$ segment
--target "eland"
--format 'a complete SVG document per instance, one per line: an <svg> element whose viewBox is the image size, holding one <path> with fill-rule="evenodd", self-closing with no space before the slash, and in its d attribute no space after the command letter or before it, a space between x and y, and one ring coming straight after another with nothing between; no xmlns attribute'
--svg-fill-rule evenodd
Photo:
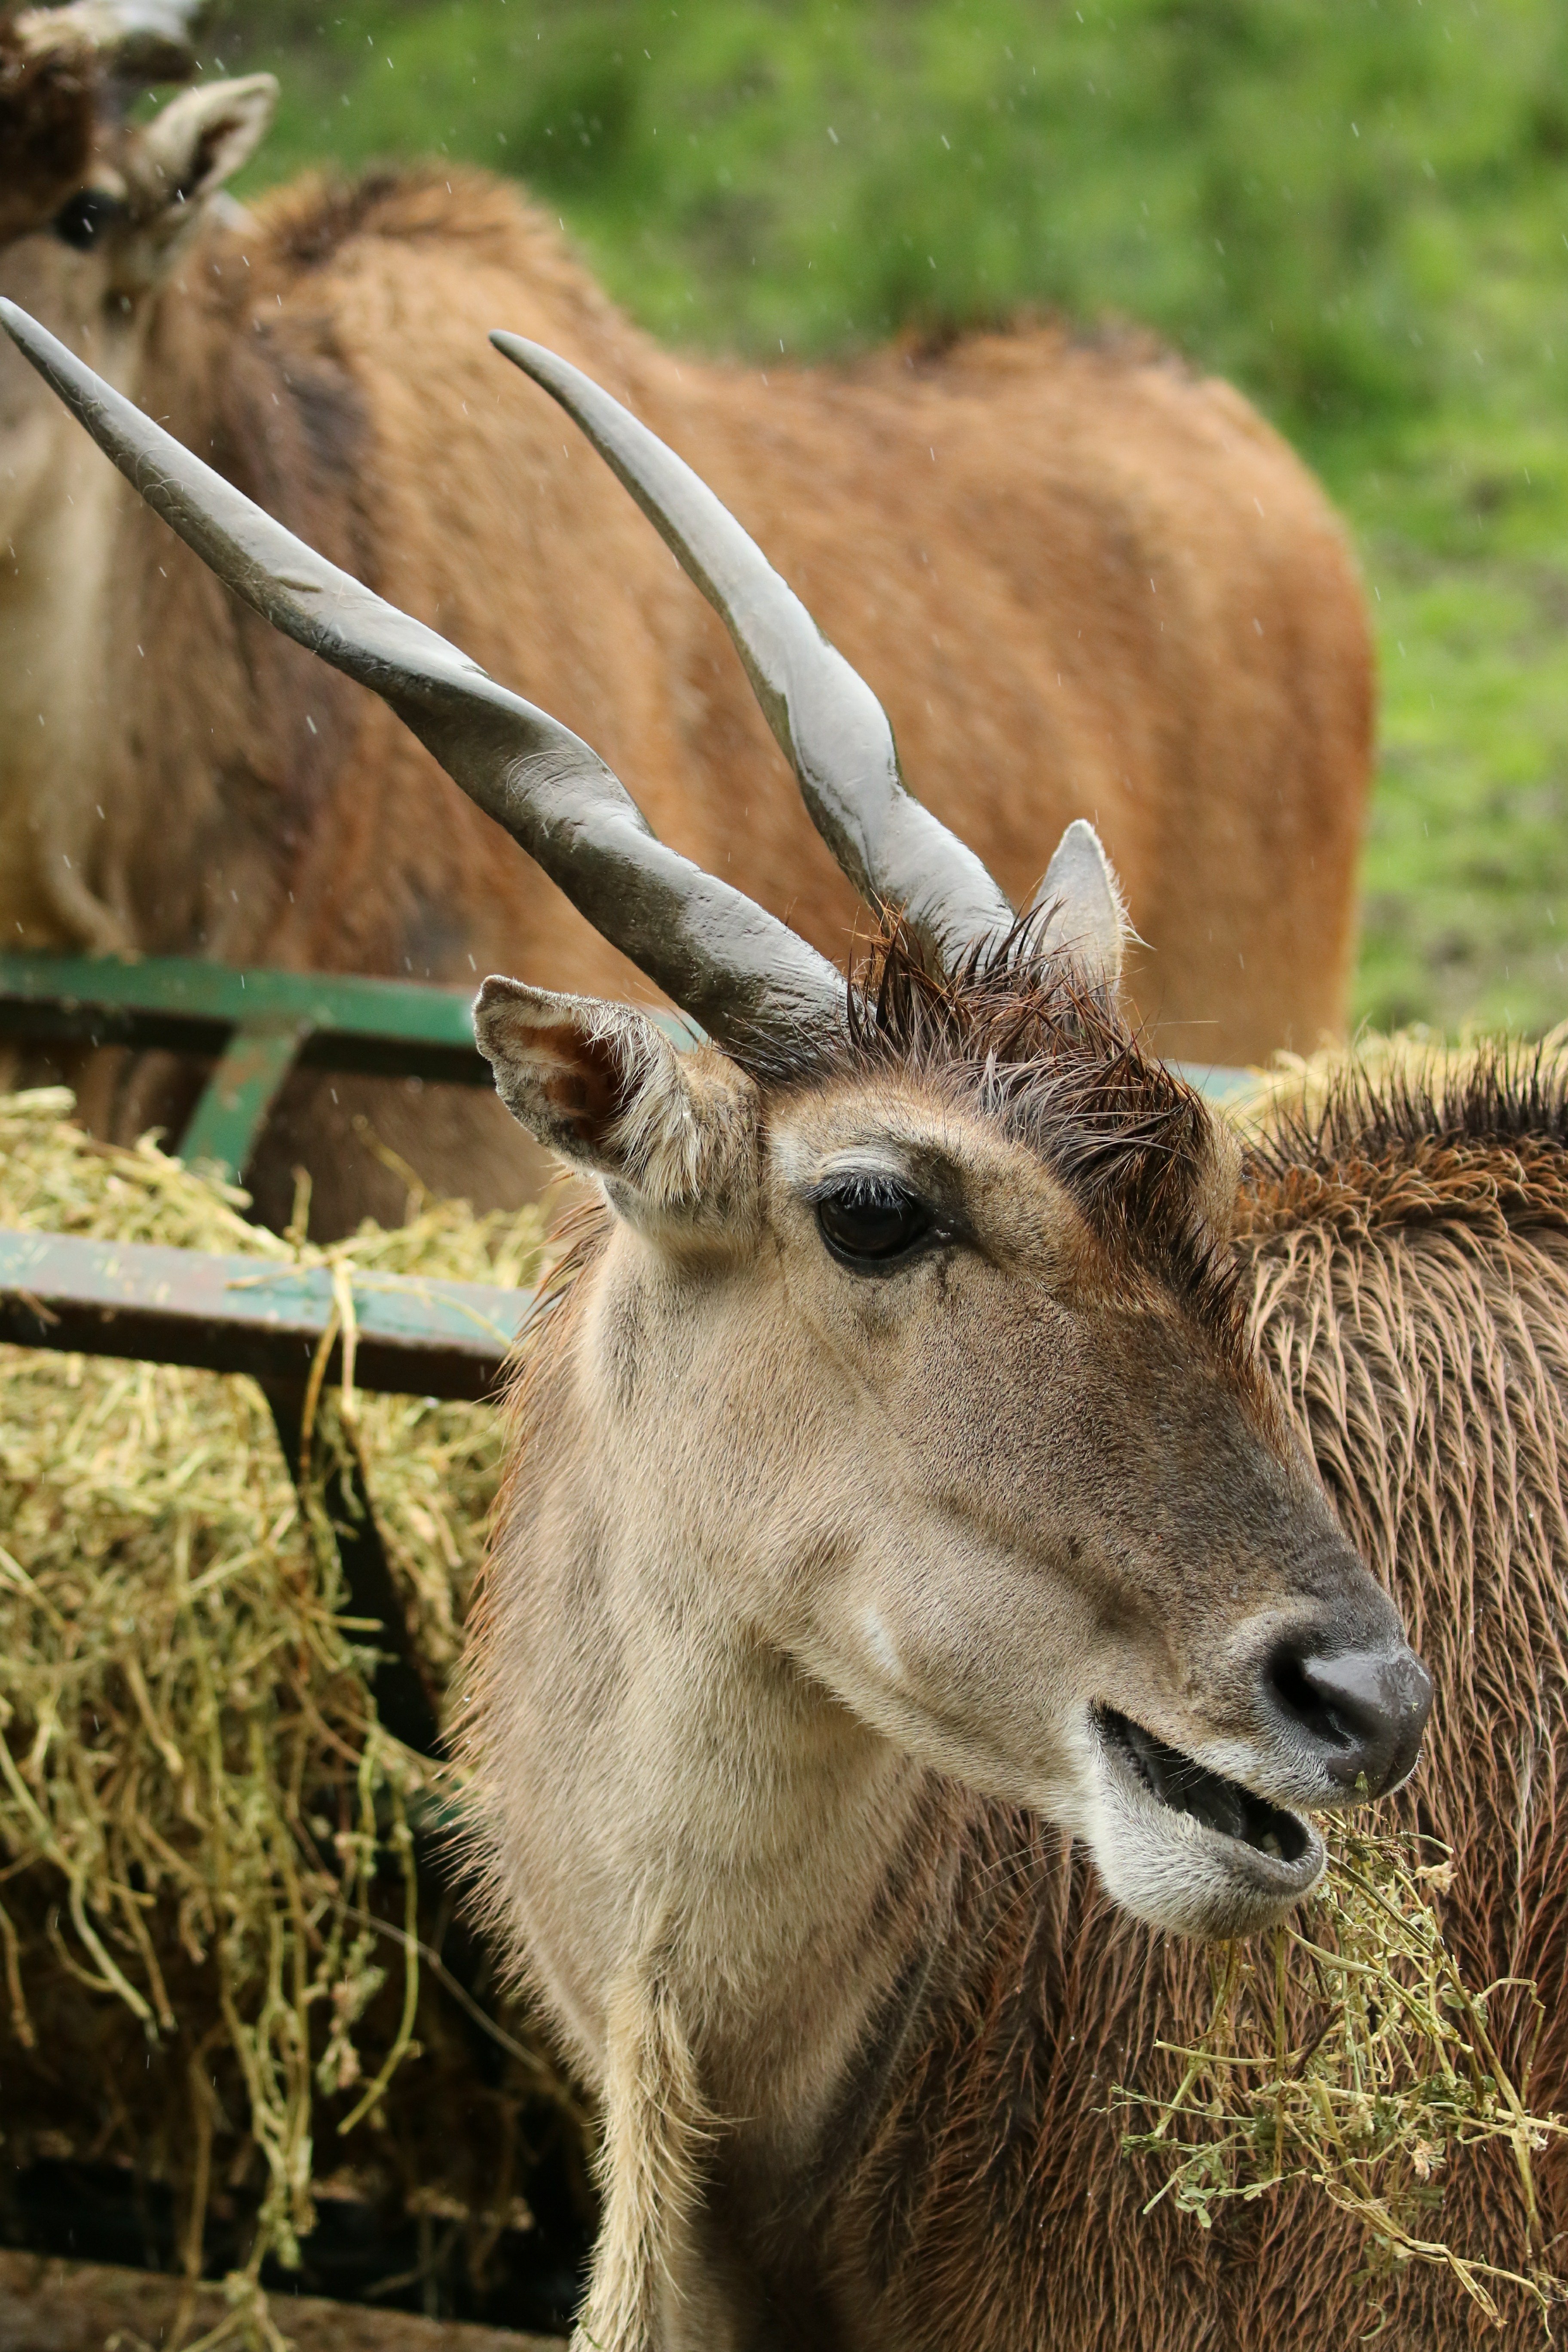
<svg viewBox="0 0 1568 2352"><path fill-rule="evenodd" d="M710 490L645 426L568 362L512 334L493 339L581 426L724 620L821 836L876 921L868 953L845 976L776 918L657 839L615 774L583 740L283 530L7 303L4 326L157 513L270 624L375 691L602 934L707 1034L682 1052L639 1010L492 976L479 992L475 1029L512 1116L590 1181L595 1202L513 1394L510 1454L459 1717L477 1794L489 1912L603 2106L604 2222L577 2340L586 2352L892 2347L912 2340L887 2290L901 2250L895 2219L865 2229L845 2191L904 2085L946 1978L942 1940L992 1806L1081 1840L1116 1910L1182 1937L1243 1934L1278 1920L1313 1886L1324 1861L1314 1810L1397 1790L1415 1766L1432 1691L1392 1604L1348 1541L1253 1346L1234 1249L1237 1151L1198 1096L1149 1054L1117 1007L1127 920L1097 835L1075 822L1021 914L971 850L904 790L882 707Z"/></svg>

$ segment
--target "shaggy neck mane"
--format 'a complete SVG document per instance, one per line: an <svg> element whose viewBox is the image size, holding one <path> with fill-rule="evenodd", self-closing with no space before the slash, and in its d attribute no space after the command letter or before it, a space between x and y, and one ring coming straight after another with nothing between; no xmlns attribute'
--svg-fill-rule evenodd
<svg viewBox="0 0 1568 2352"><path fill-rule="evenodd" d="M1428 1055L1381 1071L1354 1063L1333 1077L1322 1103L1289 1108L1247 1155L1237 1237L1256 1246L1309 1226L1348 1237L1382 1230L1458 1224L1503 1240L1510 1232L1547 1227L1568 1231L1568 1057L1558 1046L1492 1044L1464 1056Z"/></svg>

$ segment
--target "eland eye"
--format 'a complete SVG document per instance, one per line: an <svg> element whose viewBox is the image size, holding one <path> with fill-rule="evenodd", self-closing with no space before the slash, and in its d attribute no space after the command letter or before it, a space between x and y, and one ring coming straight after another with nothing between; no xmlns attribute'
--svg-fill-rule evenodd
<svg viewBox="0 0 1568 2352"><path fill-rule="evenodd" d="M866 1272L884 1272L907 1258L936 1232L936 1221L931 1207L917 1193L894 1179L860 1176L837 1181L816 1196L816 1212L823 1239L831 1255L851 1269Z"/></svg>
<svg viewBox="0 0 1568 2352"><path fill-rule="evenodd" d="M66 200L55 215L52 226L57 237L78 251L90 251L105 231L127 216L128 208L121 199L105 190L85 185Z"/></svg>

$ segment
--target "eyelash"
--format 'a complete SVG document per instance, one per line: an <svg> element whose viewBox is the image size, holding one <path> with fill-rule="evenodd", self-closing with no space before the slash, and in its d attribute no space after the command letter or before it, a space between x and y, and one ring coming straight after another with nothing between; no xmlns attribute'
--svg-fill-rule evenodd
<svg viewBox="0 0 1568 2352"><path fill-rule="evenodd" d="M819 1232L831 1256L852 1271L871 1275L893 1271L908 1263L930 1242L949 1237L935 1211L911 1187L895 1178L857 1175L832 1181L816 1193L815 1204Z"/></svg>

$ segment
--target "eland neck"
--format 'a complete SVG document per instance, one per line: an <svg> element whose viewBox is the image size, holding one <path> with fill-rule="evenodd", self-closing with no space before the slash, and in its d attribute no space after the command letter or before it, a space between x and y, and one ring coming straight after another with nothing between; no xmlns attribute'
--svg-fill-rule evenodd
<svg viewBox="0 0 1568 2352"><path fill-rule="evenodd" d="M104 748L109 730L107 641L113 624L112 577L115 542L134 495L12 351L0 353L0 637L7 656L0 667L0 941L11 948L108 948L122 943L121 925L94 888L95 834L102 823ZM134 324L121 329L107 314L96 321L56 318L55 329L119 388L134 396L144 338ZM27 255L43 240L30 238L5 257L4 290L40 302Z"/></svg>
<svg viewBox="0 0 1568 2352"><path fill-rule="evenodd" d="M689 1412L645 1393L626 1352L648 1308L646 1258L635 1238L617 1231L561 1309L518 1408L525 1439L489 1585L480 1692L484 1774L490 1794L492 1850L526 1956L591 2079L601 2087L616 2064L616 1987L662 1982L689 2026L706 2108L752 2139L777 2194L782 2172L815 2165L847 2079L866 2059L945 1883L944 1840L931 1831L954 1803L952 1787L866 1723L776 1644L747 1598L775 1581L777 1530L741 1505L727 1515L709 1469L695 1473ZM765 1373L713 1401L740 1463L756 1455L770 1381ZM574 1662L558 1675L539 1671L543 1651ZM747 1313L743 1295L713 1314Z"/></svg>

